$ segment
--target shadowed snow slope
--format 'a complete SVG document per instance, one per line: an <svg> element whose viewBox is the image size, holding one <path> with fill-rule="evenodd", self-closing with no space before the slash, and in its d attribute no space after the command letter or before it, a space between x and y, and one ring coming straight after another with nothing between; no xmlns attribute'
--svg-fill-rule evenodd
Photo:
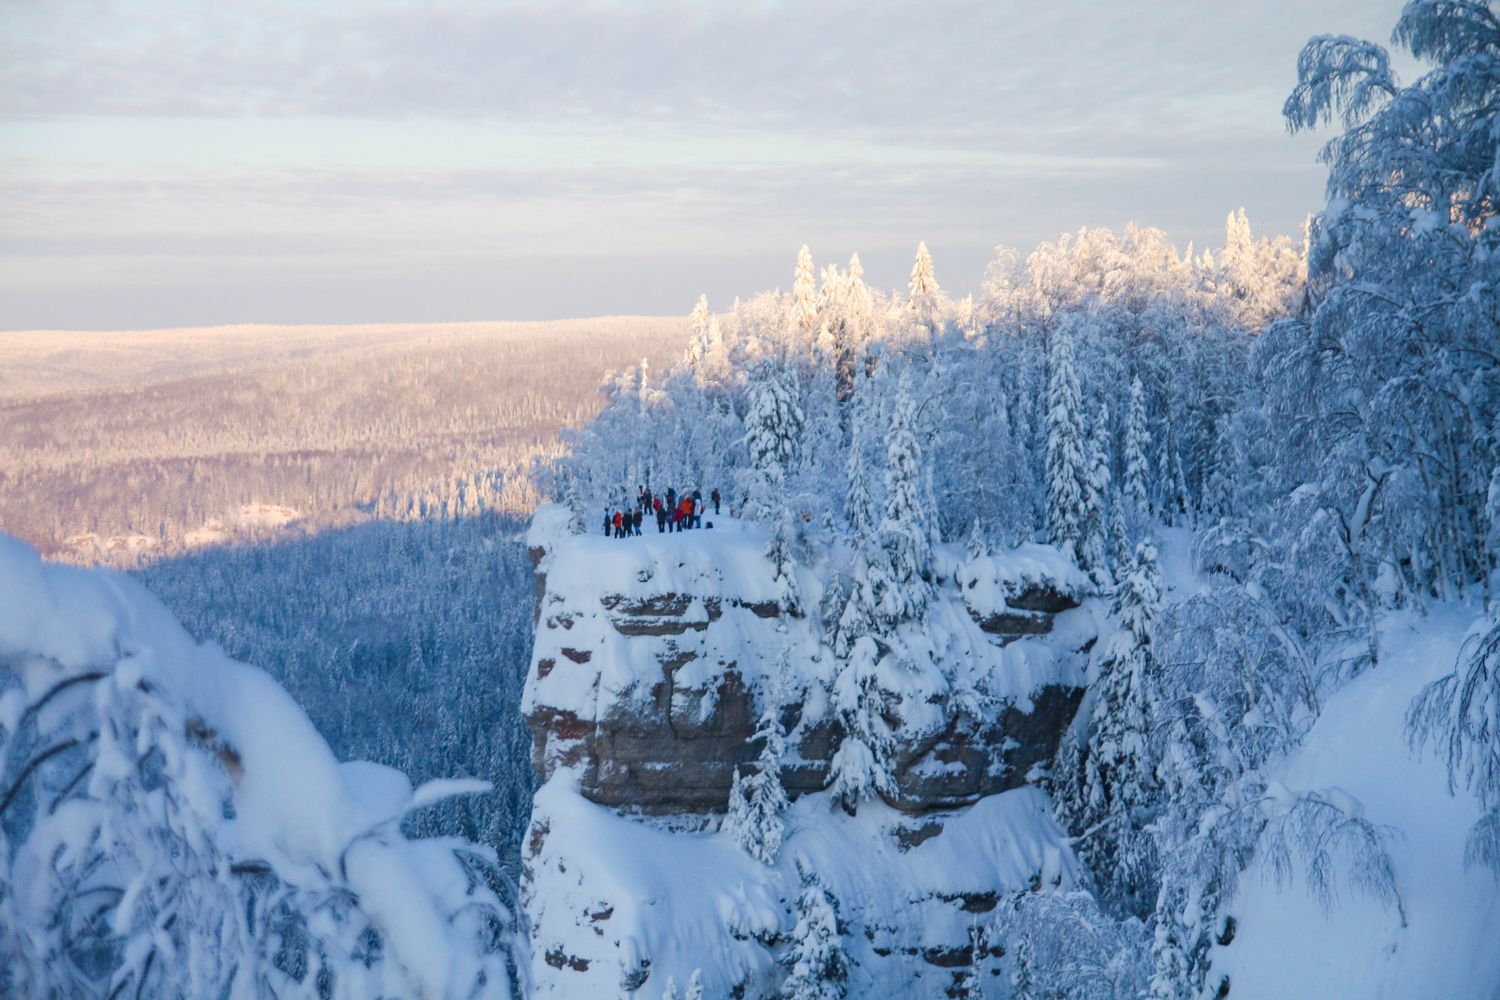
<svg viewBox="0 0 1500 1000"><path fill-rule="evenodd" d="M1231 909L1239 923L1234 941L1214 954L1214 968L1229 975L1236 1000L1290 1000L1333 996L1383 1000L1426 998L1500 999L1500 882L1485 868L1464 869L1465 834L1481 814L1477 800L1462 789L1450 796L1443 764L1431 751L1417 758L1407 749L1403 716L1421 686L1452 670L1461 640L1475 616L1474 608L1440 608L1428 617L1394 615L1383 630L1381 663L1332 695L1304 744L1275 775L1291 791L1333 791L1335 801L1357 800L1368 820L1390 828L1389 848L1407 921L1343 883L1331 913L1325 913L1299 880L1282 889L1257 865L1247 875Z"/></svg>

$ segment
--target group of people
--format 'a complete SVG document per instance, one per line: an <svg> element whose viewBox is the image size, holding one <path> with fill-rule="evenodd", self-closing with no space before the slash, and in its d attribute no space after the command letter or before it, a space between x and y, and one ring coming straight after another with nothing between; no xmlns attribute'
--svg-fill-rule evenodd
<svg viewBox="0 0 1500 1000"><path fill-rule="evenodd" d="M662 494L654 494L648 487L639 486L635 504L624 503L621 508L613 511L606 508L603 517L603 531L606 537L624 538L641 535L642 524L654 516L660 533L702 528L705 503L701 490L679 493L674 486ZM708 496L715 516L719 515L721 500L720 491L715 487Z"/></svg>

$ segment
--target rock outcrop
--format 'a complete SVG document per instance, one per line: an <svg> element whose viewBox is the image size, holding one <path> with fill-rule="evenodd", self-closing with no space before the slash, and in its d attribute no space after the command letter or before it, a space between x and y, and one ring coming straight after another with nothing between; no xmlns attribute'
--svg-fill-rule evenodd
<svg viewBox="0 0 1500 1000"><path fill-rule="evenodd" d="M828 700L838 666L814 619L779 617L761 535L731 522L722 530L624 540L565 535L558 512L543 510L531 533L540 595L535 649L523 707L533 734L533 763L544 783L526 847L527 891L534 904L538 981L543 995L581 995L604 984L624 995L657 996L676 946L653 927L671 911L679 922L684 900L656 900L656 909L627 906L617 887L632 880L630 871L582 871L575 831L559 843L558 822L650 831L667 853L713 840L735 776L759 751L750 739L767 698L775 697L790 751L781 778L825 849L835 827L851 851L888 862L882 878L907 886L902 913L862 912L856 926L872 966L892 976L968 965L967 930L933 936L938 912L970 913L1035 880L1046 866L1059 878L1072 869L1035 791L1028 787L1053 754L1081 699L1085 658L1095 632L1081 577L1052 550L1034 545L1007 557L951 563L925 621L888 637L901 667L888 685L887 715L898 737L893 769L897 793L852 817L834 816L822 794L841 734ZM964 846L951 832L981 802L1021 795L1036 856L1013 870L957 880L908 867L917 855L936 859ZM718 924L738 957L704 973L708 981L752 997L774 979L774 952L797 884L795 865L782 873L755 865L767 894L738 928ZM818 567L805 567L798 576L806 607L817 608L823 585ZM684 892L727 893L717 875ZM647 863L634 853L617 859L627 869ZM668 969L682 983L694 967L682 965ZM558 901L577 890L574 906Z"/></svg>

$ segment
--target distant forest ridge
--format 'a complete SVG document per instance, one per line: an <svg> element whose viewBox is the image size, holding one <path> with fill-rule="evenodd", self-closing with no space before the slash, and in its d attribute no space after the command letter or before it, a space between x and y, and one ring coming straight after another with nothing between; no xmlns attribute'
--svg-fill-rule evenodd
<svg viewBox="0 0 1500 1000"><path fill-rule="evenodd" d="M559 431L586 423L605 401L598 388L613 371L641 363L661 365L680 354L689 335L686 317L608 317L583 320L333 326L248 326L119 332L31 331L0 336L0 530L30 542L52 557L129 566L213 544L316 530L377 518L455 516L480 510L527 515L536 502L529 466L557 452Z"/></svg>

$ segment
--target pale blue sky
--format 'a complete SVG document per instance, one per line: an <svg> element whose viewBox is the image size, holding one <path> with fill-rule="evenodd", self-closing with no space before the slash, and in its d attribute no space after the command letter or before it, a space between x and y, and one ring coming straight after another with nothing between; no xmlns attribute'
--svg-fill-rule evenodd
<svg viewBox="0 0 1500 1000"><path fill-rule="evenodd" d="M1286 135L1279 114L1302 42L1318 32L1387 39L1401 0L1158 0L1022 3L1006 0L717 2L258 0L0 0L0 328L539 318L618 313L685 313L701 291L715 304L788 282L796 248L807 241L820 263L860 251L870 278L885 288L903 284L916 241L928 240L945 288L974 290L996 242L1029 248L1082 225L1153 224L1181 243L1217 244L1226 212L1243 204L1258 231L1294 234L1323 191L1317 137Z"/></svg>

